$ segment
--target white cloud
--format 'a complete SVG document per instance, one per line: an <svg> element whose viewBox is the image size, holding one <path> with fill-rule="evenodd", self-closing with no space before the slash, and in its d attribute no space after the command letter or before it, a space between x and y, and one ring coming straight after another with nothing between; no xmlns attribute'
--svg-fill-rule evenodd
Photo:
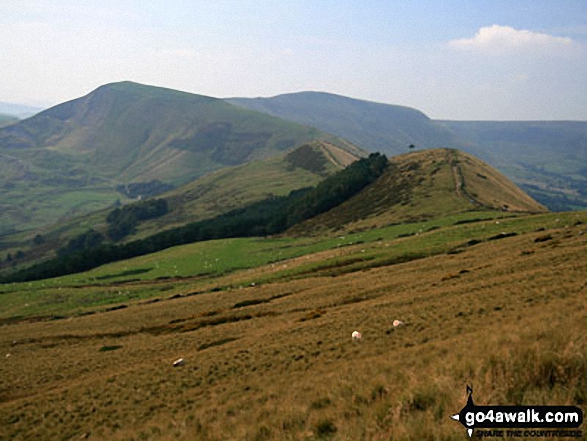
<svg viewBox="0 0 587 441"><path fill-rule="evenodd" d="M473 38L467 38L451 40L449 44L452 48L465 50L487 52L508 52L514 50L542 50L569 47L573 45L573 39L566 37L559 37L543 33L535 32L527 30L518 30L508 26L494 25L480 28Z"/></svg>

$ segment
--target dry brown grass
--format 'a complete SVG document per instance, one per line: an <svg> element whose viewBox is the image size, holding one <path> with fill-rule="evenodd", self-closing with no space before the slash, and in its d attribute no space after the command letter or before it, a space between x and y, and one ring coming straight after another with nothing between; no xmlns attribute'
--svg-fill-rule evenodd
<svg viewBox="0 0 587 441"><path fill-rule="evenodd" d="M407 263L331 277L311 277L219 292L209 292L172 301L138 305L120 310L52 322L24 322L0 326L0 439L211 440L390 440L464 440L464 428L447 417L465 405L465 384L473 384L477 404L584 404L587 393L587 310L587 234L583 225L547 231L553 239L538 243L543 231L478 244L458 254L434 256ZM229 276L224 283L248 280L275 271L269 267ZM364 334L361 343L353 343L350 336L355 328ZM183 356L185 365L173 369L172 362ZM396 329L391 324L397 317L407 324Z"/></svg>

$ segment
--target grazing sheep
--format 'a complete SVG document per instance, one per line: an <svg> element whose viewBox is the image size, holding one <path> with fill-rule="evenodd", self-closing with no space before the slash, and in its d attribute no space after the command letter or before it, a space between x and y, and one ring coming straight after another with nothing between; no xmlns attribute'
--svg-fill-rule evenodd
<svg viewBox="0 0 587 441"><path fill-rule="evenodd" d="M404 322L403 322L399 320L394 320L393 322L393 326L396 327L404 325Z"/></svg>
<svg viewBox="0 0 587 441"><path fill-rule="evenodd" d="M180 366L184 363L184 359L182 358L177 359L179 360L174 361L173 366L176 367Z"/></svg>
<svg viewBox="0 0 587 441"><path fill-rule="evenodd" d="M357 341L361 340L362 336L360 332L359 331L355 331L352 333L352 337L353 341Z"/></svg>

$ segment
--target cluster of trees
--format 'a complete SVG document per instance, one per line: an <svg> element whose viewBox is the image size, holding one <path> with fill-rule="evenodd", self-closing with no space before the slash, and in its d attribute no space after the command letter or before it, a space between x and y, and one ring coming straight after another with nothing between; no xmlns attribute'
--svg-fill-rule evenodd
<svg viewBox="0 0 587 441"><path fill-rule="evenodd" d="M136 227L141 221L162 216L168 213L168 205L166 199L152 199L131 204L115 209L109 213L106 219L108 224L107 234L112 240L117 241L136 231Z"/></svg>
<svg viewBox="0 0 587 441"><path fill-rule="evenodd" d="M115 241L119 240L134 232L140 221L155 218L163 215L168 212L168 205L166 200L162 199L154 199L131 204L120 208L116 208L107 215L108 228L107 233L109 238ZM92 229L91 229L71 239L64 247L57 249L57 255L61 258L77 253L95 249L107 240L104 235ZM44 239L36 236L34 240L35 244L43 243Z"/></svg>
<svg viewBox="0 0 587 441"><path fill-rule="evenodd" d="M111 262L126 259L159 251L174 246L206 240L237 237L264 236L279 233L300 222L332 209L360 191L381 176L388 164L387 158L377 152L353 163L343 170L327 178L315 187L293 191L287 196L270 198L216 217L159 233L144 239L118 245L97 244L93 247L85 247L100 238L90 233L83 239L76 240L75 245L80 244L78 248L68 254L62 253L56 258L15 273L4 278L3 282L15 282L41 279L84 271Z"/></svg>
<svg viewBox="0 0 587 441"><path fill-rule="evenodd" d="M8 263L12 262L15 260L19 260L25 257L25 255L23 251L22 250L18 250L14 255L14 256L10 253L9 252L6 256L5 262Z"/></svg>
<svg viewBox="0 0 587 441"><path fill-rule="evenodd" d="M105 239L103 235L96 231L91 229L84 233L80 234L69 241L67 245L57 250L58 256L63 257L78 252L92 249L100 245Z"/></svg>

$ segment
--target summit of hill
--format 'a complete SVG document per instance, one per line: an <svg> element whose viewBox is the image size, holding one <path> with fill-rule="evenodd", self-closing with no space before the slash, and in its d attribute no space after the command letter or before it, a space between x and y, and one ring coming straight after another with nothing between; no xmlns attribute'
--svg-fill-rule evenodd
<svg viewBox="0 0 587 441"><path fill-rule="evenodd" d="M309 125L344 138L369 151L377 151L393 156L405 153L410 144L418 148L457 148L480 158L503 173L535 199L553 211L578 210L587 208L587 166L585 162L587 141L587 121L456 121L434 120L418 110L409 107L373 102L320 92L300 92L265 98L233 98L226 100L232 103L303 124Z"/></svg>

